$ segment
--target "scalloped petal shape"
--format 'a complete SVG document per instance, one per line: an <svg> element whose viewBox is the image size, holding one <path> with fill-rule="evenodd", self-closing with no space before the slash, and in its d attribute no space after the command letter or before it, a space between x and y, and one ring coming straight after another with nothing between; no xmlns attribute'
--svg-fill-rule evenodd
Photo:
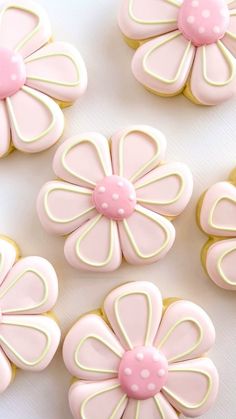
<svg viewBox="0 0 236 419"><path fill-rule="evenodd" d="M236 263L236 239L230 239L218 241L214 243L209 247L207 251L205 263L207 272L210 277L216 284L222 288L229 290L236 290L236 273L235 269Z"/></svg>

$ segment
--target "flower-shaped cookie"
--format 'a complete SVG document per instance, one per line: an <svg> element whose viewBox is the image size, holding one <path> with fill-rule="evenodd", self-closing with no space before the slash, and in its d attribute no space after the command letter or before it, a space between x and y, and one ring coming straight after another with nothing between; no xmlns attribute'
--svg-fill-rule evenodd
<svg viewBox="0 0 236 419"><path fill-rule="evenodd" d="M46 368L51 361L58 347L60 339L60 330L56 322L50 317L44 314L52 309L57 299L58 291L58 283L56 274L51 264L45 259L38 257L26 257L18 260L18 251L15 245L7 239L0 238L0 393L6 389L13 379L15 370L15 366L23 370L40 371Z"/></svg>
<svg viewBox="0 0 236 419"><path fill-rule="evenodd" d="M166 144L165 137L157 130L147 126L134 126L116 133L111 140L111 152L107 139L98 133L87 133L71 138L59 147L54 159L54 173L64 181L56 180L44 185L38 197L38 212L41 223L47 231L61 235L70 234L65 243L65 255L69 263L76 268L105 271L111 271L117 269L121 263L122 253L127 262L133 264L145 264L155 262L169 251L175 239L175 230L170 220L180 214L188 203L192 193L192 175L187 167L180 163L161 163L164 159Z"/></svg>
<svg viewBox="0 0 236 419"><path fill-rule="evenodd" d="M158 288L149 282L138 282L124 285L111 292L106 299L101 313L84 315L70 330L64 342L63 351L64 362L70 373L83 381L76 381L70 389L69 396L70 407L75 419L95 419L99 411L99 419L112 418L121 419L178 419L178 413L193 417L204 414L214 402L218 391L218 373L212 361L206 357L206 352L214 345L215 335L214 326L204 310L191 302L171 299L163 302Z"/></svg>
<svg viewBox="0 0 236 419"><path fill-rule="evenodd" d="M199 202L198 215L199 224L201 228L210 238L203 248L202 253L202 257L203 265L211 279L219 286L228 290L236 290L236 205L236 171L234 170L230 176L229 181L219 182L209 188Z"/></svg>
<svg viewBox="0 0 236 419"><path fill-rule="evenodd" d="M21 0L17 1L9 1L0 8L0 136L0 157L4 156L14 147L22 151L32 153L42 151L53 145L60 137L64 128L64 116L57 102L69 104L77 99L85 91L87 84L87 75L84 63L78 51L72 45L62 42L49 42L52 36L51 27L47 15L38 3L28 0Z"/></svg>
<svg viewBox="0 0 236 419"><path fill-rule="evenodd" d="M195 103L206 105L216 105L232 97L236 92L236 0L122 0L122 5L119 17L119 25L130 44L138 48L133 58L132 69L137 80L150 90L162 96L173 96L182 92Z"/></svg>

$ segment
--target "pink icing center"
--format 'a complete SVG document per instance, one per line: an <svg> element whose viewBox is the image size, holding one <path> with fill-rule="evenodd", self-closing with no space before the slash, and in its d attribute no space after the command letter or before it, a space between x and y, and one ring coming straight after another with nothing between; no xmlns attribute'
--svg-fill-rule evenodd
<svg viewBox="0 0 236 419"><path fill-rule="evenodd" d="M150 346L148 347L139 347L126 352L123 357L119 367L119 378L121 387L128 397L138 400L145 400L154 396L159 393L163 386L166 384L168 376L168 363L164 355L155 348Z"/></svg>
<svg viewBox="0 0 236 419"><path fill-rule="evenodd" d="M26 80L26 71L24 62L22 56L18 53L6 48L0 47L0 98L1 100L11 96L17 92L24 84Z"/></svg>
<svg viewBox="0 0 236 419"><path fill-rule="evenodd" d="M131 182L124 178L116 175L106 177L96 185L93 195L93 202L96 207L97 211L107 217L107 218L119 221L129 217L133 212L135 208L136 202L136 195L134 187Z"/></svg>
<svg viewBox="0 0 236 419"><path fill-rule="evenodd" d="M184 0L179 12L178 21L178 25L179 29L187 39L191 41L196 46L200 46L215 43L225 35L229 25L229 10L225 0Z"/></svg>

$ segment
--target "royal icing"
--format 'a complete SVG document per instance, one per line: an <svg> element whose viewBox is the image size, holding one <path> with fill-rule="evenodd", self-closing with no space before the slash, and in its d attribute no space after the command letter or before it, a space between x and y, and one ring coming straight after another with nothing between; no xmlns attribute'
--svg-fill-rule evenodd
<svg viewBox="0 0 236 419"><path fill-rule="evenodd" d="M76 100L86 90L87 82L87 75L84 63L78 51L69 44L61 42L50 42L52 36L50 23L46 13L38 4L30 0L21 0L16 3L11 1L6 2L0 9L0 65L1 69L0 80L0 107L1 127L0 132L1 136L0 157L4 156L11 150L12 146L22 151L32 153L44 150L53 145L61 137L64 127L64 116L59 106L54 99L69 104Z"/></svg>
<svg viewBox="0 0 236 419"><path fill-rule="evenodd" d="M209 235L209 240L203 249L203 262L209 276L218 286L230 290L236 290L236 275L235 271L236 253L236 193L234 179L227 182L218 182L207 190L200 204L199 217L199 223L204 232Z"/></svg>
<svg viewBox="0 0 236 419"><path fill-rule="evenodd" d="M58 347L60 339L60 330L56 322L51 318L44 314L53 308L56 302L58 294L58 283L56 274L51 264L45 259L38 257L26 257L18 260L18 255L14 244L6 239L0 237L0 393L7 389L13 378L14 373L13 364L21 369L35 371L40 371L46 368L51 361Z"/></svg>
<svg viewBox="0 0 236 419"><path fill-rule="evenodd" d="M136 40L138 47L133 59L132 68L135 78L151 91L164 96L173 96L182 92L193 101L205 105L215 105L231 98L235 92L234 88L236 73L235 59L236 55L236 17L233 4L224 0L164 0L123 0L119 16L119 24L123 33L133 44Z"/></svg>
<svg viewBox="0 0 236 419"><path fill-rule="evenodd" d="M69 263L76 268L99 271L112 271L119 267L123 255L127 262L134 264L142 264L155 262L165 255L171 248L175 238L175 230L169 219L178 216L184 209L188 203L192 193L192 177L188 168L180 163L162 163L165 154L166 142L164 136L156 129L146 126L134 126L117 132L111 139L111 152L107 139L97 133L85 133L67 140L56 152L53 165L56 175L62 179L45 184L39 194L37 206L40 221L47 231L62 235L69 235L65 244L65 255Z"/></svg>
<svg viewBox="0 0 236 419"><path fill-rule="evenodd" d="M148 281L123 285L112 291L105 300L103 308L104 317L94 314L89 314L81 317L66 336L63 347L63 356L65 364L70 373L78 379L71 387L69 394L69 403L74 419L92 419L99 409L101 419L116 418L136 419L147 418L156 418L177 419L179 414L194 417L202 415L209 409L214 402L218 391L218 375L214 365L206 356L206 352L214 345L215 335L214 327L208 316L199 306L187 301L177 301L170 303L163 313L160 291Z"/></svg>

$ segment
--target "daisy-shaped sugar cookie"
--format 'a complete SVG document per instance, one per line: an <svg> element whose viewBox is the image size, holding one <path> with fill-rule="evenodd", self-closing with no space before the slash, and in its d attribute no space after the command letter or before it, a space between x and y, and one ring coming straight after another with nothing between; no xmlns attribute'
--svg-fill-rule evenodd
<svg viewBox="0 0 236 419"><path fill-rule="evenodd" d="M79 53L72 45L62 42L50 42L52 35L51 26L47 14L38 3L28 0L21 0L17 1L9 1L0 6L0 157L6 155L13 148L30 153L40 152L52 146L60 137L64 128L64 116L57 102L65 105L73 102L86 90L87 82L87 75L84 63Z"/></svg>
<svg viewBox="0 0 236 419"><path fill-rule="evenodd" d="M190 302L171 299L163 302L158 288L149 282L137 282L121 286L110 293L105 300L101 313L84 315L71 329L65 339L63 350L64 362L70 373L78 379L71 387L69 393L70 408L75 419L96 419L99 411L99 419L178 419L179 413L192 417L203 415L214 403L218 390L218 373L212 361L206 356L206 352L211 348L215 340L215 332L213 324L202 308Z"/></svg>
<svg viewBox="0 0 236 419"><path fill-rule="evenodd" d="M37 371L41 371L46 368L51 361L58 347L60 339L60 330L56 322L46 314L53 307L56 302L58 293L58 282L56 274L51 264L45 259L38 257L26 257L19 260L19 254L15 244L8 239L0 238L0 393L3 393L10 384L14 377L16 367L23 370Z"/></svg>
<svg viewBox="0 0 236 419"><path fill-rule="evenodd" d="M195 103L205 105L215 105L223 102L233 97L236 93L236 0L123 0L119 16L119 25L128 42L137 49L132 62L132 70L137 80L151 91L162 96L173 96L182 92Z"/></svg>
<svg viewBox="0 0 236 419"><path fill-rule="evenodd" d="M163 163L166 145L165 137L156 129L146 126L133 126L115 134L109 143L105 137L96 133L85 133L72 138L61 145L56 153L53 165L55 174L62 179L46 183L40 191L37 207L41 223L48 232L60 235L69 235L65 244L65 255L69 263L76 268L100 271L112 271L120 266L123 255L127 262L133 264L148 264L156 261L165 255L172 247L175 237L175 230L170 220L180 214L189 202L192 192L192 175L187 167L180 163Z"/></svg>
<svg viewBox="0 0 236 419"><path fill-rule="evenodd" d="M229 181L219 182L215 184L207 190L199 202L198 211L198 221L201 228L210 238L203 248L202 253L202 259L203 265L209 276L217 285L228 290L236 290L236 201L236 169L230 175Z"/></svg>

